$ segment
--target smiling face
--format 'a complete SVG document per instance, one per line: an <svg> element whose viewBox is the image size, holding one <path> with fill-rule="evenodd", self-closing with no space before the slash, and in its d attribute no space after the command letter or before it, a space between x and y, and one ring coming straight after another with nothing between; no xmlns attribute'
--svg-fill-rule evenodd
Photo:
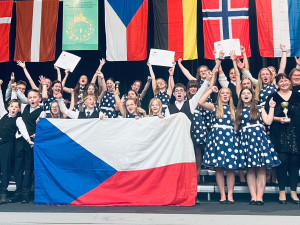
<svg viewBox="0 0 300 225"><path fill-rule="evenodd" d="M289 90L290 90L291 85L291 81L285 77L282 77L277 83L277 85L279 89L284 91Z"/></svg>
<svg viewBox="0 0 300 225"><path fill-rule="evenodd" d="M157 85L160 90L162 90L163 89L167 87L165 86L167 86L165 81L162 79L160 78L156 80Z"/></svg>
<svg viewBox="0 0 300 225"><path fill-rule="evenodd" d="M128 113L133 115L136 114L137 105L136 104L134 100L132 99L128 99L125 104L126 108L128 112Z"/></svg>
<svg viewBox="0 0 300 225"><path fill-rule="evenodd" d="M53 94L54 95L59 94L57 93L61 93L62 87L61 83L55 83L52 88Z"/></svg>
<svg viewBox="0 0 300 225"><path fill-rule="evenodd" d="M54 116L58 116L60 114L60 110L59 106L57 102L53 102L51 105L51 111Z"/></svg>
<svg viewBox="0 0 300 225"><path fill-rule="evenodd" d="M88 79L86 75L82 75L79 80L79 82L80 86L84 87L88 82Z"/></svg>
<svg viewBox="0 0 300 225"><path fill-rule="evenodd" d="M228 104L229 100L230 100L231 94L230 90L227 88L223 88L220 90L219 97L219 98L223 104Z"/></svg>
<svg viewBox="0 0 300 225"><path fill-rule="evenodd" d="M137 81L133 83L131 87L131 88L137 92L139 92L141 85L142 84L138 81Z"/></svg>
<svg viewBox="0 0 300 225"><path fill-rule="evenodd" d="M17 113L21 111L21 110L20 106L18 102L11 102L8 107L8 111L10 115L14 117L15 115L16 117Z"/></svg>
<svg viewBox="0 0 300 225"><path fill-rule="evenodd" d="M241 94L241 98L242 102L246 105L249 105L251 102L253 96L250 90L246 89L244 89Z"/></svg>
<svg viewBox="0 0 300 225"><path fill-rule="evenodd" d="M90 110L94 108L96 104L96 98L94 96L90 96L88 95L85 100L84 103L86 106L88 110Z"/></svg>
<svg viewBox="0 0 300 225"><path fill-rule="evenodd" d="M252 89L252 84L250 80L251 79L246 78L242 80L242 88L245 88Z"/></svg>
<svg viewBox="0 0 300 225"><path fill-rule="evenodd" d="M176 87L173 94L175 96L176 100L176 101L180 102L184 101L185 95L186 97L186 92L183 87Z"/></svg>
<svg viewBox="0 0 300 225"><path fill-rule="evenodd" d="M138 97L134 91L129 91L128 94L128 98L133 99L137 99Z"/></svg>
<svg viewBox="0 0 300 225"><path fill-rule="evenodd" d="M106 81L107 90L110 92L112 92L113 91L114 83L113 81L109 79L109 80Z"/></svg>
<svg viewBox="0 0 300 225"><path fill-rule="evenodd" d="M265 68L266 69L262 69L260 74L262 82L263 85L267 85L271 83L272 75L269 70Z"/></svg>
<svg viewBox="0 0 300 225"><path fill-rule="evenodd" d="M190 95L195 95L198 89L196 86L191 86L190 88L189 86L189 91Z"/></svg>
<svg viewBox="0 0 300 225"><path fill-rule="evenodd" d="M50 79L46 78L45 81L46 79L47 90L51 87L52 83L52 81Z"/></svg>
<svg viewBox="0 0 300 225"><path fill-rule="evenodd" d="M297 86L300 85L300 71L296 70L291 77L291 81L293 86Z"/></svg>
<svg viewBox="0 0 300 225"><path fill-rule="evenodd" d="M15 87L17 87L17 90L20 90L24 95L26 88L27 87L23 84L19 84Z"/></svg>
<svg viewBox="0 0 300 225"><path fill-rule="evenodd" d="M199 73L202 80L206 79L207 74L209 70L206 66L202 66L200 67L199 68L198 73Z"/></svg>
<svg viewBox="0 0 300 225"><path fill-rule="evenodd" d="M89 95L95 94L95 89L93 85L89 85L87 90L87 94L91 94Z"/></svg>
<svg viewBox="0 0 300 225"><path fill-rule="evenodd" d="M159 114L161 105L159 101L157 100L153 100L152 104L151 104L150 108L153 113L153 115L158 115Z"/></svg>
<svg viewBox="0 0 300 225"><path fill-rule="evenodd" d="M30 91L28 94L28 102L31 107L34 108L38 106L40 101L41 100L40 95L38 92Z"/></svg>
<svg viewBox="0 0 300 225"><path fill-rule="evenodd" d="M231 81L236 81L236 75L234 70L233 67L230 71L229 76Z"/></svg>

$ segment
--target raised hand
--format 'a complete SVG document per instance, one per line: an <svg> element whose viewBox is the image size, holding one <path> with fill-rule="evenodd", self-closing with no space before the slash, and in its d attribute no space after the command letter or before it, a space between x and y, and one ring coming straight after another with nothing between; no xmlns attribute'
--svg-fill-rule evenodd
<svg viewBox="0 0 300 225"><path fill-rule="evenodd" d="M101 59L100 60L100 65L103 66L104 66L104 65L106 62L107 61L103 58Z"/></svg>
<svg viewBox="0 0 300 225"><path fill-rule="evenodd" d="M297 57L295 57L295 60L298 66L300 66L300 55L297 59Z"/></svg>
<svg viewBox="0 0 300 225"><path fill-rule="evenodd" d="M210 82L211 79L213 75L213 72L209 70L207 73L206 80Z"/></svg>
<svg viewBox="0 0 300 225"><path fill-rule="evenodd" d="M12 84L15 80L15 76L13 71L11 74L10 82L11 80Z"/></svg>
<svg viewBox="0 0 300 225"><path fill-rule="evenodd" d="M181 64L183 60L184 59L180 58L178 60L178 64Z"/></svg>
<svg viewBox="0 0 300 225"><path fill-rule="evenodd" d="M223 50L222 49L219 53L219 59L223 59L225 54Z"/></svg>
<svg viewBox="0 0 300 225"><path fill-rule="evenodd" d="M169 70L169 75L172 76L174 75L174 67L171 67Z"/></svg>
<svg viewBox="0 0 300 225"><path fill-rule="evenodd" d="M151 76L148 76L147 78L147 82L148 80L149 82L153 80L152 79Z"/></svg>
<svg viewBox="0 0 300 225"><path fill-rule="evenodd" d="M148 60L147 62L147 66L150 67L152 66Z"/></svg>
<svg viewBox="0 0 300 225"><path fill-rule="evenodd" d="M101 71L97 71L97 73L96 73L98 77L100 77L102 80L104 77L104 76L102 72Z"/></svg>
<svg viewBox="0 0 300 225"><path fill-rule="evenodd" d="M244 46L240 46L241 52L243 55L246 51Z"/></svg>
<svg viewBox="0 0 300 225"><path fill-rule="evenodd" d="M66 75L69 74L70 70L70 68L66 68L68 69L65 69L65 73Z"/></svg>
<svg viewBox="0 0 300 225"><path fill-rule="evenodd" d="M274 98L272 97L269 102L269 106L272 108L274 108L276 106L276 102L272 99Z"/></svg>
<svg viewBox="0 0 300 225"><path fill-rule="evenodd" d="M211 88L212 92L217 93L218 93L218 87L216 86L214 86Z"/></svg>
<svg viewBox="0 0 300 225"><path fill-rule="evenodd" d="M245 67L244 63L238 59L237 60L237 65L239 69L243 70Z"/></svg>
<svg viewBox="0 0 300 225"><path fill-rule="evenodd" d="M24 62L23 62L19 60L17 61L17 65L23 68L23 69L26 68L25 60Z"/></svg>
<svg viewBox="0 0 300 225"><path fill-rule="evenodd" d="M39 83L41 83L43 85L47 85L47 83L46 78L42 75L40 76L39 77Z"/></svg>
<svg viewBox="0 0 300 225"><path fill-rule="evenodd" d="M55 65L54 64L54 69L59 70L60 68Z"/></svg>
<svg viewBox="0 0 300 225"><path fill-rule="evenodd" d="M230 57L232 61L236 61L237 59L237 57L234 50L230 51Z"/></svg>
<svg viewBox="0 0 300 225"><path fill-rule="evenodd" d="M285 45L281 43L280 45L280 49L284 52L286 52L286 46Z"/></svg>
<svg viewBox="0 0 300 225"><path fill-rule="evenodd" d="M11 84L11 86L12 90L16 92L17 90L16 83L15 82Z"/></svg>

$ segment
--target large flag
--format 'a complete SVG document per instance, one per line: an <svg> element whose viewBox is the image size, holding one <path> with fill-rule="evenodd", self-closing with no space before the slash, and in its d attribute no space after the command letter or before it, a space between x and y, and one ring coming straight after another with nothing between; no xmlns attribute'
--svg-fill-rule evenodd
<svg viewBox="0 0 300 225"><path fill-rule="evenodd" d="M197 0L153 0L154 20L154 48L175 51L175 59L176 61L179 57L185 60L198 59L197 48Z"/></svg>
<svg viewBox="0 0 300 225"><path fill-rule="evenodd" d="M281 43L287 46L287 56L300 56L300 0L257 0L256 3L257 18L258 34L260 53L262 57L282 57L282 52L280 48Z"/></svg>
<svg viewBox="0 0 300 225"><path fill-rule="evenodd" d="M214 46L214 42L227 39L240 39L241 45L245 47L247 56L250 57L251 55L250 43L249 34L249 0L202 0L203 24L204 43L205 53L205 58L211 59L215 58L213 54Z"/></svg>
<svg viewBox="0 0 300 225"><path fill-rule="evenodd" d="M108 61L134 61L145 60L147 57L147 37L148 15L148 0L136 0L132 1L124 0L105 0L105 19L106 41L107 48L106 51L106 57Z"/></svg>
<svg viewBox="0 0 300 225"><path fill-rule="evenodd" d="M152 117L138 120L132 119L108 119L104 120L94 119L71 120L41 119L37 126L34 150L35 162L35 203L40 204L100 205L122 206L127 205L172 205L189 206L194 205L197 192L197 177L193 144L190 137L190 122L184 114L180 113L163 119Z"/></svg>
<svg viewBox="0 0 300 225"><path fill-rule="evenodd" d="M29 62L39 62L52 61L55 59L56 43L56 36L59 4L59 0L31 0L29 1L16 1L17 11L17 24L16 37L15 54L14 59L15 61L19 60Z"/></svg>
<svg viewBox="0 0 300 225"><path fill-rule="evenodd" d="M11 21L12 13L13 1L1 1L0 4L0 35L1 33L0 40L0 62L4 62L9 61L9 36Z"/></svg>

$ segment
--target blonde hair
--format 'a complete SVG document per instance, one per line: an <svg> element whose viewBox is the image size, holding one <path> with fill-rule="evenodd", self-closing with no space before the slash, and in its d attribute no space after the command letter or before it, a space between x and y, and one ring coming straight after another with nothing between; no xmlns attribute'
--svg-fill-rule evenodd
<svg viewBox="0 0 300 225"><path fill-rule="evenodd" d="M162 78L158 78L157 80L156 78L156 86L155 95L156 95L160 92L159 88L157 84L157 82L159 79L163 81L165 84L165 90L169 89L168 88L167 82L163 79Z"/></svg>
<svg viewBox="0 0 300 225"><path fill-rule="evenodd" d="M262 83L261 74L263 70L267 70L270 73L271 77L270 84L272 84L272 72L267 68L262 68L259 73L258 76L258 83L255 89L255 100L258 101L259 101L259 96L260 92L262 89L263 85Z"/></svg>
<svg viewBox="0 0 300 225"><path fill-rule="evenodd" d="M231 121L234 122L235 122L235 110L232 97L232 93L230 89L228 88L221 88L219 92L218 91L217 104L217 108L216 115L217 119L221 119L224 118L224 112L223 105L224 105L222 101L220 99L220 95L222 91L222 90L226 89L228 90L230 94L230 98L228 104L230 109L231 117Z"/></svg>
<svg viewBox="0 0 300 225"><path fill-rule="evenodd" d="M151 108L151 107L155 101L157 101L159 106L159 110L158 115L162 115L162 103L160 99L156 98L152 98L149 104L149 117L152 117L153 116L153 112Z"/></svg>

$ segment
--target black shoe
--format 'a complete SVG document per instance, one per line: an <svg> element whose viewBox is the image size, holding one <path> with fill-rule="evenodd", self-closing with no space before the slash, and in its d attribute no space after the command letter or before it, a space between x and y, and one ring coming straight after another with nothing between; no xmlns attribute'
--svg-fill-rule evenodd
<svg viewBox="0 0 300 225"><path fill-rule="evenodd" d="M251 200L249 203L249 205L256 205L258 203L254 200Z"/></svg>
<svg viewBox="0 0 300 225"><path fill-rule="evenodd" d="M23 194L21 203L29 203L29 196L28 195L24 195Z"/></svg>
<svg viewBox="0 0 300 225"><path fill-rule="evenodd" d="M196 204L200 204L200 202L198 198L196 197L195 205Z"/></svg>
<svg viewBox="0 0 300 225"><path fill-rule="evenodd" d="M300 204L300 201L298 200L296 200L292 199L292 203L295 204Z"/></svg>
<svg viewBox="0 0 300 225"><path fill-rule="evenodd" d="M227 200L223 200L222 202L220 199L219 203L222 204L227 204Z"/></svg>
<svg viewBox="0 0 300 225"><path fill-rule="evenodd" d="M10 203L21 202L21 198L22 199L20 194L15 194L12 198L8 199L8 203Z"/></svg>
<svg viewBox="0 0 300 225"><path fill-rule="evenodd" d="M256 205L261 206L265 205L264 204L264 202L262 201L258 201L257 200Z"/></svg>
<svg viewBox="0 0 300 225"><path fill-rule="evenodd" d="M279 200L279 204L287 204L287 201L285 200Z"/></svg>
<svg viewBox="0 0 300 225"><path fill-rule="evenodd" d="M227 200L227 204L235 204L235 202L233 201Z"/></svg>

